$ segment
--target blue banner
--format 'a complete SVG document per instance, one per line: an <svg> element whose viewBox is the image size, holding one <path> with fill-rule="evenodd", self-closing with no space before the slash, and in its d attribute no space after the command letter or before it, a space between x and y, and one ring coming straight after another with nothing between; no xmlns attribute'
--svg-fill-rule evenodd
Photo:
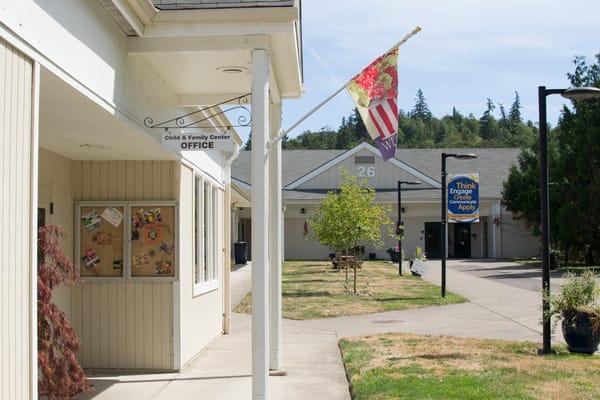
<svg viewBox="0 0 600 400"><path fill-rule="evenodd" d="M447 206L448 222L479 222L479 173L473 173L471 174L449 174L447 188Z"/></svg>

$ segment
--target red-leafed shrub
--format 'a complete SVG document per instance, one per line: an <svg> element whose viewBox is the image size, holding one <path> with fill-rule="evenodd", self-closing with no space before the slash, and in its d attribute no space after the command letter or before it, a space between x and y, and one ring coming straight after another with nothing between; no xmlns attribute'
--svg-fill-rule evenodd
<svg viewBox="0 0 600 400"><path fill-rule="evenodd" d="M73 262L66 257L59 245L59 239L65 236L64 228L48 225L39 229L39 237L38 242L40 258L38 268L38 342L39 394L50 399L67 399L76 394L90 389L90 385L83 370L75 358L80 344L75 332L65 315L52 301L52 289L61 284L72 286L79 282L79 274L78 269Z"/></svg>

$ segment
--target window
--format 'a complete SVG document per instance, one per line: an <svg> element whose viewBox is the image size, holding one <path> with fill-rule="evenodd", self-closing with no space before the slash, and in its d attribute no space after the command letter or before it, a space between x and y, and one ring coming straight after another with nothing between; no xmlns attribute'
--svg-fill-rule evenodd
<svg viewBox="0 0 600 400"><path fill-rule="evenodd" d="M218 250L220 242L219 235L220 208L219 206L220 192L219 188L207 180L198 176L195 180L195 189L194 193L195 199L195 226L194 231L195 237L194 241L195 245L195 270L194 268L195 295L206 290L211 290L217 287L218 277L219 254Z"/></svg>

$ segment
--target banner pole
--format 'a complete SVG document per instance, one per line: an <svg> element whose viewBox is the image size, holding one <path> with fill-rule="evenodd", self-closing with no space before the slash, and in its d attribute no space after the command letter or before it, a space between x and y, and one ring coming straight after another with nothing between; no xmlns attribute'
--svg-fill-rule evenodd
<svg viewBox="0 0 600 400"><path fill-rule="evenodd" d="M306 113L293 124L285 130L281 129L278 134L278 136L268 141L268 145L269 147L275 144L282 139L290 132L303 122L309 117L330 101L341 92L345 89L347 85L356 75L349 80L341 87L334 92L321 102ZM423 29L419 26L417 26L409 33L388 50L389 51L406 43L411 37L415 35Z"/></svg>

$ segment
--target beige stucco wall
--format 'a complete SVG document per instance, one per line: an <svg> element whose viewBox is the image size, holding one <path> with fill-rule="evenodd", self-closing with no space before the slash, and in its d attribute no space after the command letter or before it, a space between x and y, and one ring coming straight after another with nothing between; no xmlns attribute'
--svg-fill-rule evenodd
<svg viewBox="0 0 600 400"><path fill-rule="evenodd" d="M522 223L513 219L511 214L504 210L502 214L502 224L494 227L491 221L491 204L488 200L481 203L481 214L480 223L471 223L471 258L492 257L496 254L496 258L522 258L536 256L539 252L539 242ZM308 220L314 211L315 204L287 204L285 214L285 259L325 259L331 251L314 240L305 238L303 234L304 221ZM425 222L440 222L440 213L439 204L434 202L418 202L410 201L403 204L405 210L403 217L405 232L403 247L407 259L413 258L417 246L425 250ZM384 245L380 248L366 245L364 257L368 257L369 253L375 253L377 258L388 259L387 249L397 246L397 239L389 236L386 229L382 229L382 238ZM453 224L448 224L449 255L453 256ZM391 204L390 218L393 222L397 221L396 204ZM496 230L495 237L496 253L493 253L494 241L494 229ZM300 213L301 208L305 208L305 214Z"/></svg>
<svg viewBox="0 0 600 400"><path fill-rule="evenodd" d="M29 399L35 397L35 390L37 365L33 365L35 350L32 346L36 343L32 333L32 310L35 306L32 302L35 291L31 276L36 269L36 258L32 244L35 234L32 217L35 198L35 191L32 183L35 175L31 164L35 162L35 129L32 121L34 96L33 73L34 69L31 61L0 38L0 113L0 218L3 224L0 233L0 399Z"/></svg>

